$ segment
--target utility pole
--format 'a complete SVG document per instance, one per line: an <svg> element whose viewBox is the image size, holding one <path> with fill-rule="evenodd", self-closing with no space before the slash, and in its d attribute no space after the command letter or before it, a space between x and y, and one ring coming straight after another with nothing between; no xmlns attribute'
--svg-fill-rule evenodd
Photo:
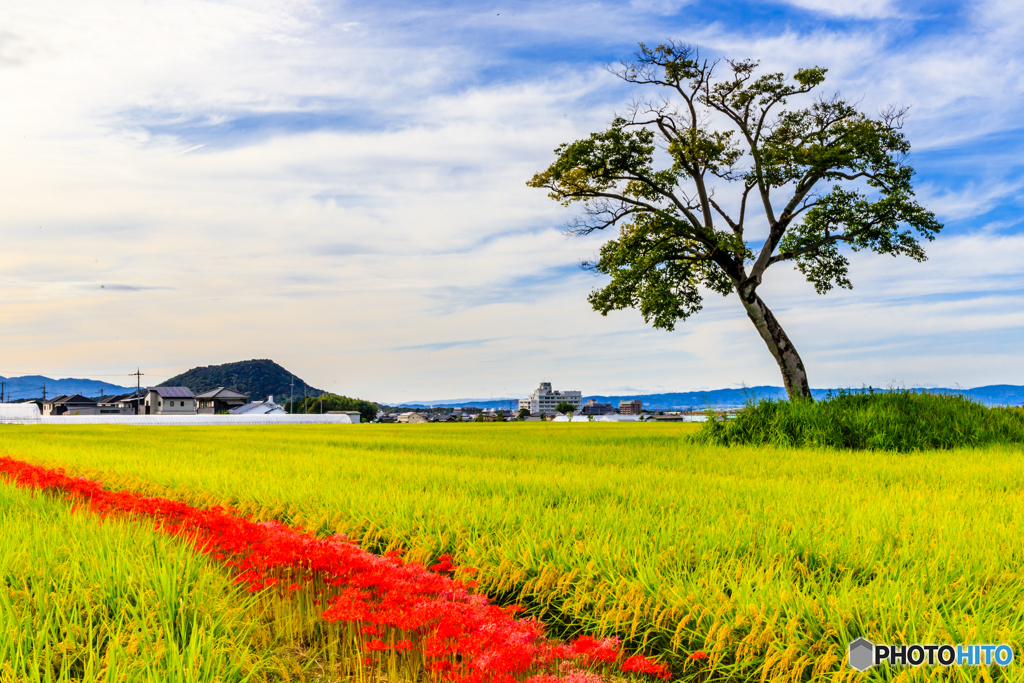
<svg viewBox="0 0 1024 683"><path fill-rule="evenodd" d="M42 396L44 403L46 399L46 388L45 381L42 387L40 387L42 390Z"/></svg>
<svg viewBox="0 0 1024 683"><path fill-rule="evenodd" d="M307 404L306 406L307 394L307 389L306 384L303 380L303 391L304 389L303 398L303 406L307 415L309 412Z"/></svg>
<svg viewBox="0 0 1024 683"><path fill-rule="evenodd" d="M129 376L137 376L137 392L141 390L141 376L145 373L141 373L141 372L137 366L137 373L130 373Z"/></svg>
<svg viewBox="0 0 1024 683"><path fill-rule="evenodd" d="M290 414L294 413L294 407L293 403L294 399L294 376L292 373L291 378L291 387L289 403L289 412Z"/></svg>
<svg viewBox="0 0 1024 683"><path fill-rule="evenodd" d="M3 398L4 393L5 383L4 382L0 382L0 403L5 402Z"/></svg>

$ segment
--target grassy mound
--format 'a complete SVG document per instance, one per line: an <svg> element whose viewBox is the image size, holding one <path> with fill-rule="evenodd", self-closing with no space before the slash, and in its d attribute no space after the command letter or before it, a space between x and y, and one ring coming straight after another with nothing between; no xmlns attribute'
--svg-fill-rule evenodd
<svg viewBox="0 0 1024 683"><path fill-rule="evenodd" d="M903 391L869 391L856 393L843 391L818 402L803 401L767 400L749 404L736 418L723 422L709 420L694 437L699 442L722 445L762 445L803 447L820 446L850 449L890 450L904 452L922 449L950 448L998 443L1024 443L1024 411L1020 408L989 408L960 395L948 395Z"/></svg>

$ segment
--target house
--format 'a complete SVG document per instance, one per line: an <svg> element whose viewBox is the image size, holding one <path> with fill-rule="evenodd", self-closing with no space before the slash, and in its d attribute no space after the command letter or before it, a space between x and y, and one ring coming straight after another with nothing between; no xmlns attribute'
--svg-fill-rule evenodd
<svg viewBox="0 0 1024 683"><path fill-rule="evenodd" d="M555 410L560 403L569 403L575 410L581 408L581 391L553 391L549 382L542 382L529 398L521 399L519 403L519 409L529 410L531 414L551 411Z"/></svg>
<svg viewBox="0 0 1024 683"><path fill-rule="evenodd" d="M44 399L42 403L41 412L42 416L58 415L64 412L64 406L59 402L69 397L66 395L61 394L48 400Z"/></svg>
<svg viewBox="0 0 1024 683"><path fill-rule="evenodd" d="M143 408L147 393L142 391L137 391L127 394L110 397L102 397L97 400L97 414L103 415L107 414L124 415L137 415L143 412Z"/></svg>
<svg viewBox="0 0 1024 683"><path fill-rule="evenodd" d="M95 400L85 397L79 394L69 396L65 394L43 402L42 416L47 416L70 415L93 415L98 414L98 408Z"/></svg>
<svg viewBox="0 0 1024 683"><path fill-rule="evenodd" d="M286 414L285 407L275 403L271 394L266 401L248 403L230 410L229 413L233 415L267 415Z"/></svg>
<svg viewBox="0 0 1024 683"><path fill-rule="evenodd" d="M211 390L200 394L195 397L198 402L198 414L222 414L245 405L249 402L250 395L222 387Z"/></svg>
<svg viewBox="0 0 1024 683"><path fill-rule="evenodd" d="M424 423L428 422L427 418L422 414L414 412L401 413L397 418L397 421L401 423Z"/></svg>
<svg viewBox="0 0 1024 683"><path fill-rule="evenodd" d="M144 404L144 415L197 415L197 404L194 394L186 387L164 387L147 387L147 392Z"/></svg>

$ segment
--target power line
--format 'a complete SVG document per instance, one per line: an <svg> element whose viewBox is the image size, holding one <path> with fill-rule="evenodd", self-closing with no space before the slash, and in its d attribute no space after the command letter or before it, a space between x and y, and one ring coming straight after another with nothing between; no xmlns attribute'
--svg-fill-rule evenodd
<svg viewBox="0 0 1024 683"><path fill-rule="evenodd" d="M26 373L22 371L12 371L0 370L0 373L8 376L12 375L29 376L37 376L58 375L64 373L58 372L48 372ZM137 373L123 373L107 374L83 373L91 376L92 377L112 377L133 376ZM79 379L89 379L87 378L76 378ZM70 379L77 379L75 378L67 378Z"/></svg>

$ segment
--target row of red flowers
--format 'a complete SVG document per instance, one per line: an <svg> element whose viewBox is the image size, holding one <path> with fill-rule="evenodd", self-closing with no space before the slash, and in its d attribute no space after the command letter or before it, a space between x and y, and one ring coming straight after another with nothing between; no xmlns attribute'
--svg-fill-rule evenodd
<svg viewBox="0 0 1024 683"><path fill-rule="evenodd" d="M542 624L533 618L516 618L517 608L495 606L484 596L469 592L475 583L453 577L457 573L467 576L475 571L469 568L456 569L447 555L429 570L416 563L405 563L398 553L376 556L337 536L321 539L276 522L254 522L223 507L200 509L172 500L104 490L101 482L67 476L62 469L48 469L0 456L0 471L19 485L62 493L71 499L87 501L92 510L103 515L120 514L141 515L155 520L160 530L187 538L196 548L234 567L237 580L255 592L279 584L279 575L292 577L286 588L295 592L314 579L334 589L335 594L327 599L322 619L359 624L367 639L363 647L370 665L375 654L389 650L398 653L417 648L427 670L440 680L456 683L511 683L525 678L528 683L600 683L601 677L579 667L601 666L668 679L669 669L638 654L625 659L617 639L582 636L562 645L545 638ZM393 633L411 634L395 641ZM391 633L388 644L380 637Z"/></svg>

